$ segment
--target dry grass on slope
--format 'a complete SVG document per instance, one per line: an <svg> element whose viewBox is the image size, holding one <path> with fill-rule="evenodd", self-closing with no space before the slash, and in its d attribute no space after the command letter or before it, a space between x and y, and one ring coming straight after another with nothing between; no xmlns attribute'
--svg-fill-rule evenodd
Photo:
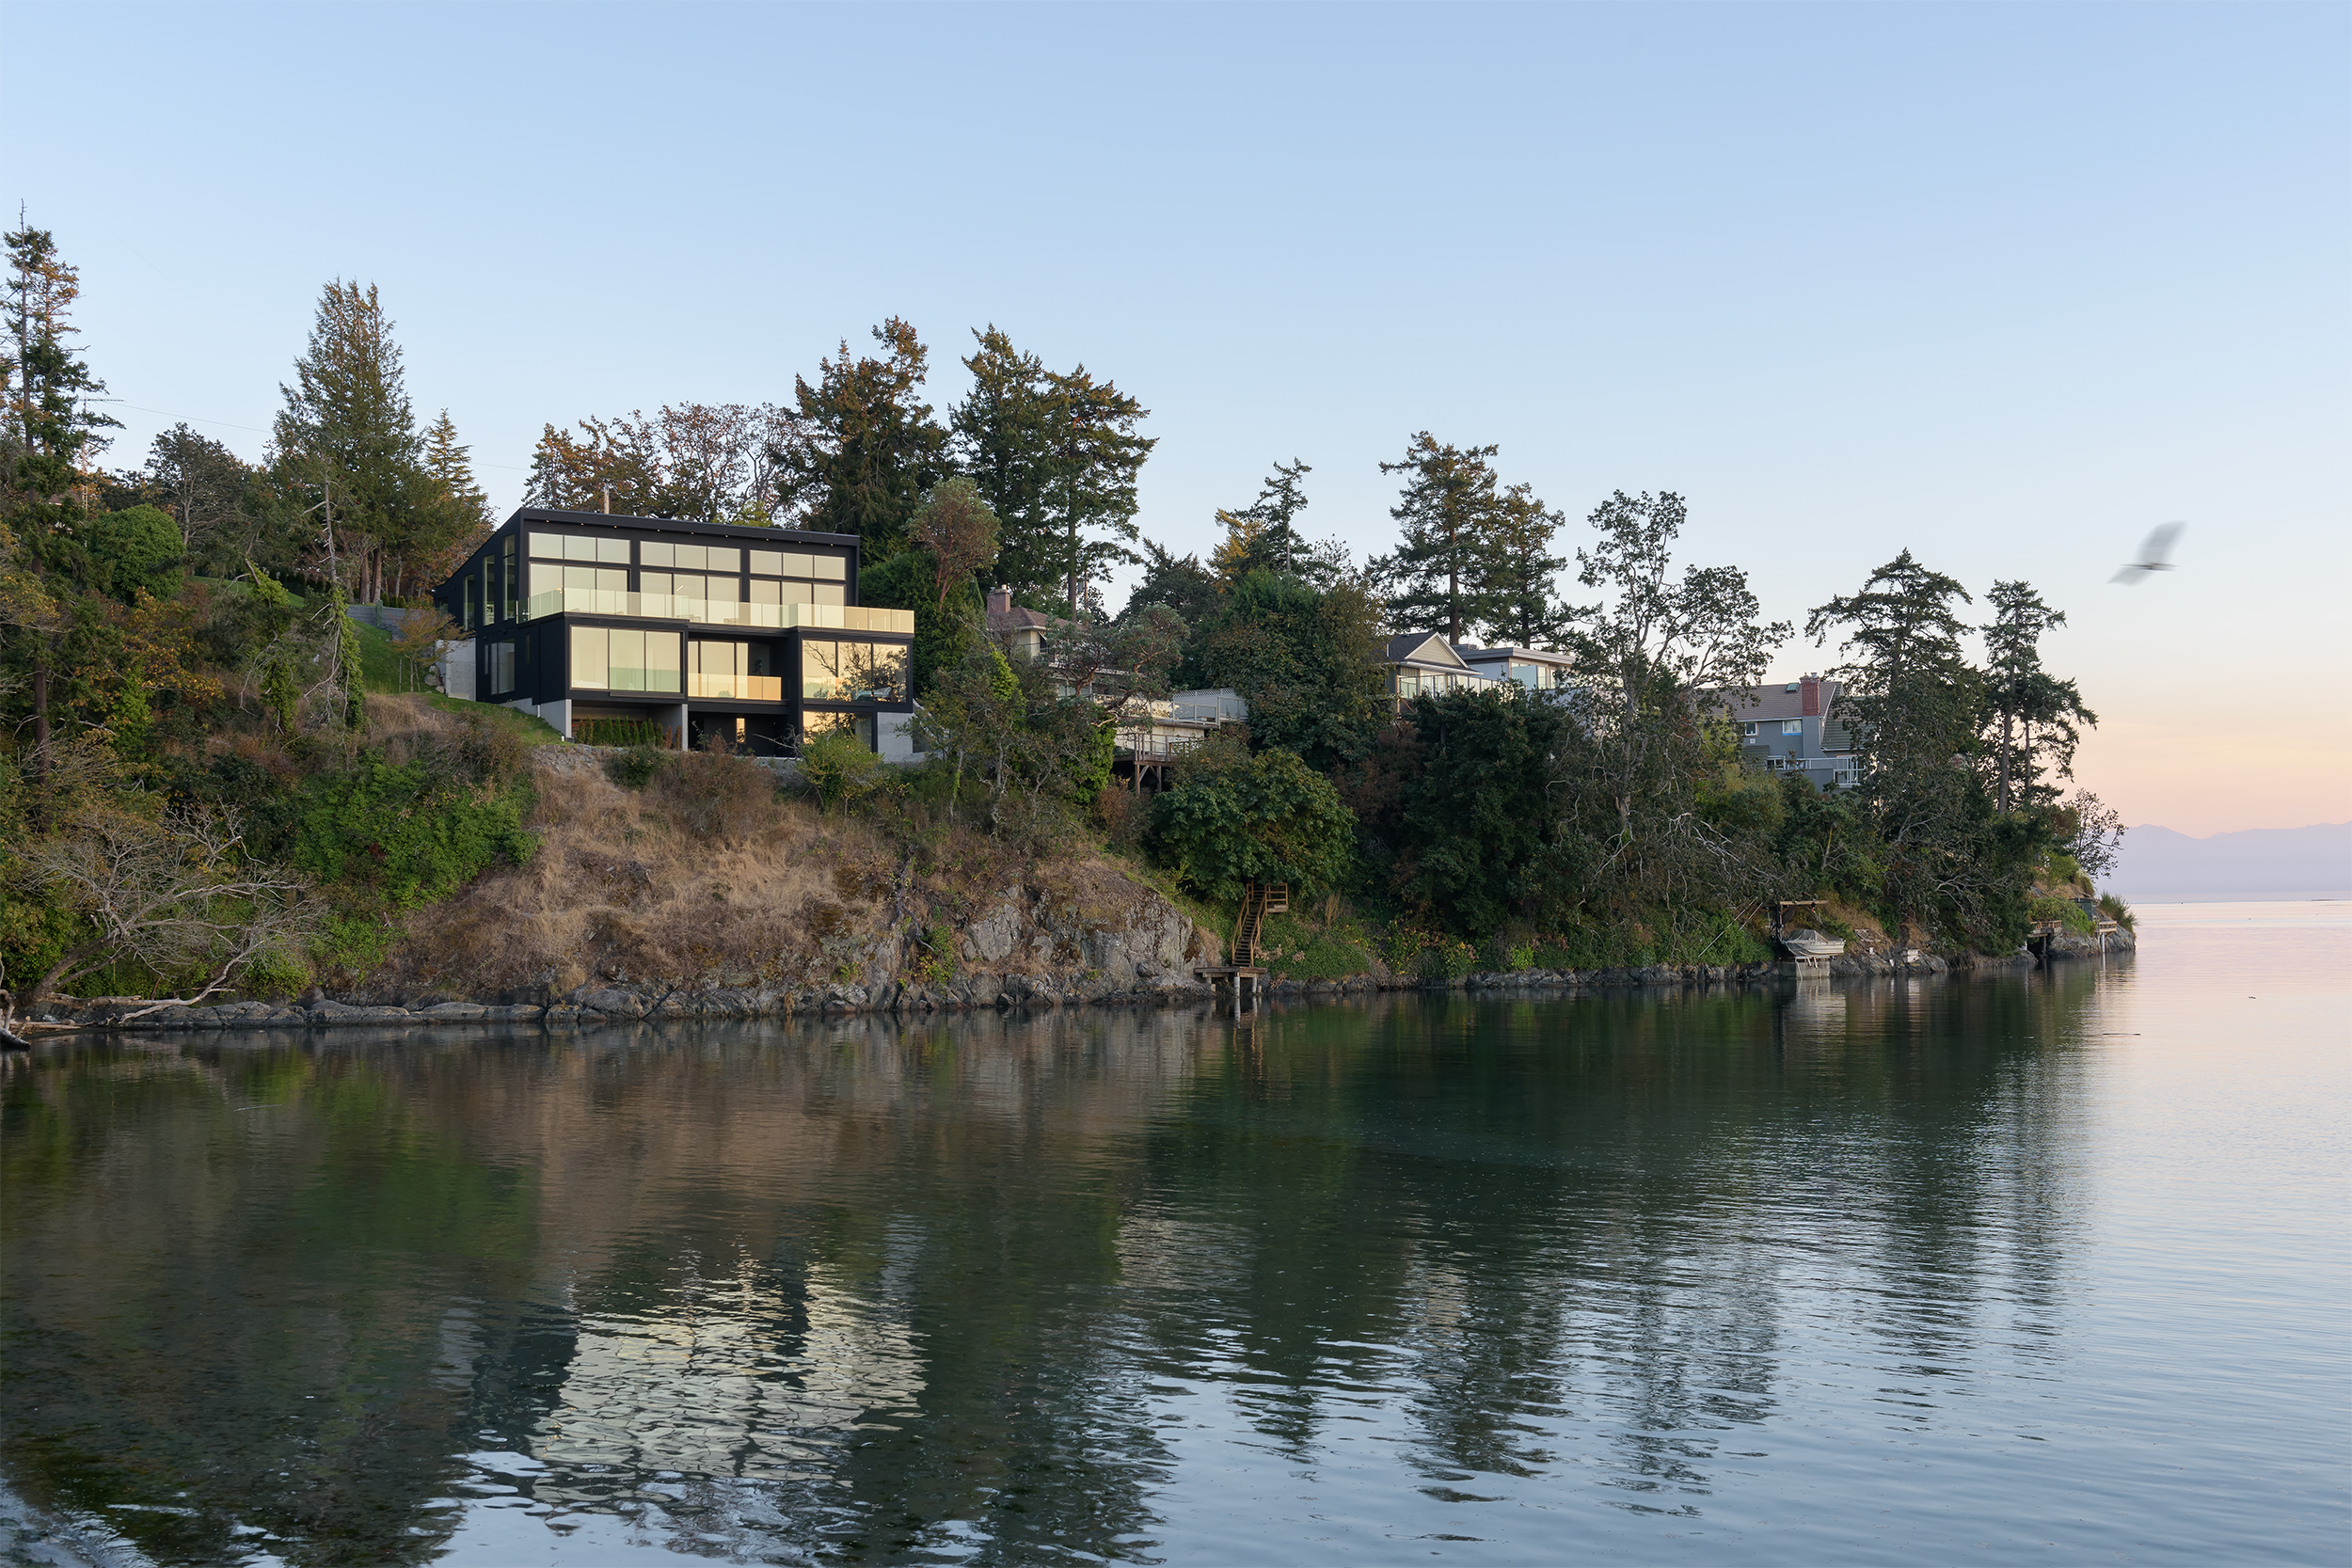
<svg viewBox="0 0 2352 1568"><path fill-rule="evenodd" d="M771 774L741 759L699 753L680 755L642 792L623 788L603 775L593 753L556 752L536 769L538 849L527 866L489 873L445 904L420 913L373 989L486 997L542 984L562 991L595 980L745 983L860 977L888 928L895 856L876 833L859 822L820 818L812 807L775 797Z"/></svg>
<svg viewBox="0 0 2352 1568"><path fill-rule="evenodd" d="M821 816L811 803L777 796L772 773L739 757L692 752L666 756L644 790L626 789L606 775L596 753L549 747L533 754L538 847L529 865L491 872L445 903L421 911L367 990L383 997L433 993L485 1000L603 982L702 985L885 983L915 965L933 980L947 972L1085 973L1087 931L1129 931L1163 907L1160 896L1097 854L1072 845L1038 856L932 813L908 795L888 804L887 831L858 817ZM987 951L956 939L985 915L1000 942ZM1200 936L1198 956L1215 958L1216 938Z"/></svg>

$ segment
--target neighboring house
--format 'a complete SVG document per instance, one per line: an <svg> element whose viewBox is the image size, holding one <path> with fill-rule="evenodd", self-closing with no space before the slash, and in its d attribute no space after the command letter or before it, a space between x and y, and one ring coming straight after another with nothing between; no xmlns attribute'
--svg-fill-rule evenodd
<svg viewBox="0 0 2352 1568"><path fill-rule="evenodd" d="M988 592L985 610L986 629L1009 656L1035 659L1042 657L1046 638L1061 633L1072 625L1067 620L1012 605L1009 589L994 589Z"/></svg>
<svg viewBox="0 0 2352 1568"><path fill-rule="evenodd" d="M1508 677L1496 669L1477 670L1438 633L1397 635L1387 640L1382 654L1387 690L1392 705L1401 708L1404 703L1416 697L1446 691L1499 689Z"/></svg>
<svg viewBox="0 0 2352 1568"><path fill-rule="evenodd" d="M769 755L788 752L806 736L845 728L888 760L911 756L907 661L914 627L912 611L858 606L859 543L856 536L594 513L520 508L433 594L440 608L471 636L449 668L449 693L535 713L569 738L589 719L630 719L654 722L680 744L738 747Z"/></svg>
<svg viewBox="0 0 2352 1568"><path fill-rule="evenodd" d="M1135 788L1149 790L1165 784L1168 764L1223 724L1246 721L1247 705L1231 688L1180 691L1160 699L1133 698L1120 709L1114 739L1114 776L1127 778ZM1009 589L990 590L985 602L985 629L1009 657L1033 660L1045 657L1047 639L1076 629L1068 619L1013 606ZM1066 696L1073 692L1066 682L1060 688Z"/></svg>
<svg viewBox="0 0 2352 1568"><path fill-rule="evenodd" d="M1742 761L1772 772L1800 772L1820 788L1851 787L1857 780L1857 764L1850 734L1835 708L1843 684L1808 673L1796 681L1744 689L1744 695L1735 695L1728 716L1739 727Z"/></svg>
<svg viewBox="0 0 2352 1568"><path fill-rule="evenodd" d="M1474 673L1500 679L1508 678L1530 689L1549 691L1566 689L1571 686L1571 656L1552 650L1532 649L1512 645L1484 648L1464 644L1453 644L1454 651Z"/></svg>

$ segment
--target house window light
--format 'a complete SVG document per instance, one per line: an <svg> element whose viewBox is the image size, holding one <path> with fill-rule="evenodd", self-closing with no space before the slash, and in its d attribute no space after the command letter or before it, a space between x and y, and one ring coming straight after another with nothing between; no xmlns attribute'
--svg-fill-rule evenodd
<svg viewBox="0 0 2352 1568"><path fill-rule="evenodd" d="M803 638L802 648L801 694L805 699L827 701L867 701L894 703L904 702L906 649L899 645Z"/></svg>
<svg viewBox="0 0 2352 1568"><path fill-rule="evenodd" d="M1802 736L1804 727L1802 719L1788 719L1782 721L1781 733L1785 736Z"/></svg>
<svg viewBox="0 0 2352 1568"><path fill-rule="evenodd" d="M680 690L679 639L674 632L576 626L571 628L572 687L581 689L676 693Z"/></svg>

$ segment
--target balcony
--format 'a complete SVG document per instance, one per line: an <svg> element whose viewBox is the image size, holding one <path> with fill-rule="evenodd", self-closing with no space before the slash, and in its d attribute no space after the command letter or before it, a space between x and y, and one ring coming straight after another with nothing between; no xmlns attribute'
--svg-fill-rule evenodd
<svg viewBox="0 0 2352 1568"><path fill-rule="evenodd" d="M786 698L784 679L776 676L691 673L686 675L686 695L691 698L781 702Z"/></svg>
<svg viewBox="0 0 2352 1568"><path fill-rule="evenodd" d="M690 622L699 625L782 630L803 628L872 632L911 636L914 628L914 612L903 610L805 604L769 605L605 590L566 589L532 595L524 604L521 619L531 621L565 613Z"/></svg>

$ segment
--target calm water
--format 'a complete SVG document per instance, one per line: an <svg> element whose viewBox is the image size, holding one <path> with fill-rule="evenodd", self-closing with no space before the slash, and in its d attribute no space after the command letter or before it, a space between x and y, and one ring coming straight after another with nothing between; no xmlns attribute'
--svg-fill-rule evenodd
<svg viewBox="0 0 2352 1568"><path fill-rule="evenodd" d="M1680 998L1295 1008L1247 1025L1164 1014L480 1037L211 1039L52 1049L7 1069L5 1122L5 1468L31 1497L104 1523L160 1562L657 1562L665 1551L730 1561L1554 1562L2343 1562L2348 1544L2346 1143L2352 929L2344 905L2151 906L2139 961L2035 976Z"/></svg>

